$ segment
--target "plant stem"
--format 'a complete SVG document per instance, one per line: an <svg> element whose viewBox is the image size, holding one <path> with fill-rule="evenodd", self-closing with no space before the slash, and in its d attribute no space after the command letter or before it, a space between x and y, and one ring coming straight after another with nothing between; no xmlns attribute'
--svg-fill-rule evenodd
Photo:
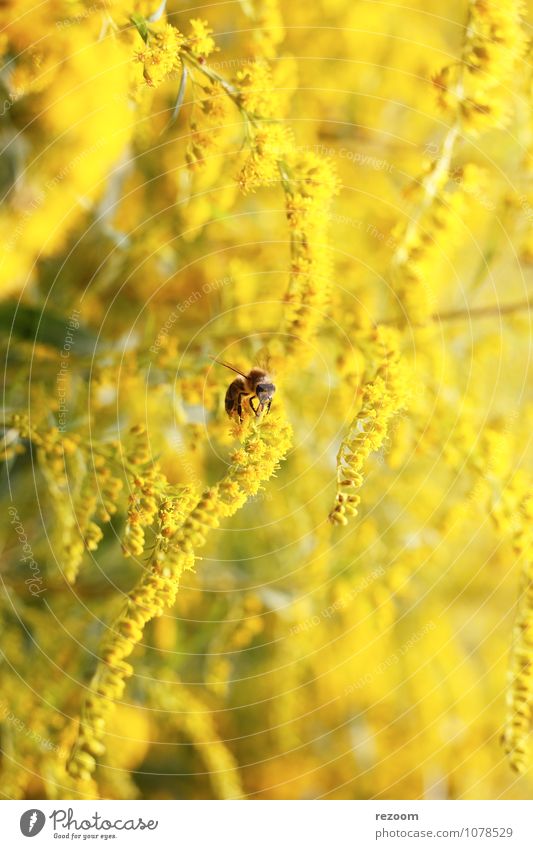
<svg viewBox="0 0 533 849"><path fill-rule="evenodd" d="M533 298L528 298L524 300L502 305L496 304L484 306L452 310L440 313L436 313L431 316L432 323L442 323L457 320L513 315L519 312L528 311L533 307ZM395 319L385 319L376 323L375 327L380 324L387 325L406 326L408 322Z"/></svg>

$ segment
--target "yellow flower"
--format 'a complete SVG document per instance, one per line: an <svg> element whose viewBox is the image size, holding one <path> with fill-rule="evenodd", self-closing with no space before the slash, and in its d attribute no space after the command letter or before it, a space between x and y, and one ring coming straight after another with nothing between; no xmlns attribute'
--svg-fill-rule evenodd
<svg viewBox="0 0 533 849"><path fill-rule="evenodd" d="M291 276L285 300L288 308L284 320L284 331L286 335L286 353L289 358L289 366L310 355L310 342L327 312L330 287L331 263L328 247L329 214L332 201L339 190L339 182L332 164L309 151L301 151L296 148L288 152L281 166L285 183L286 199L286 212L291 232Z"/></svg>
<svg viewBox="0 0 533 849"><path fill-rule="evenodd" d="M215 42L212 36L213 31L208 25L207 21L199 19L190 19L191 30L187 38L187 44L194 57L200 60L204 60L217 49Z"/></svg>
<svg viewBox="0 0 533 849"><path fill-rule="evenodd" d="M280 118L279 112L280 106L274 88L270 66L266 61L255 61L248 64L236 74L236 84L239 94L239 101L242 106L250 115L262 118Z"/></svg>
<svg viewBox="0 0 533 849"><path fill-rule="evenodd" d="M503 744L513 769L522 774L528 769L531 729L531 721L533 714L533 538L531 516L532 495L529 490L520 502L515 516L514 547L516 552L522 559L521 590L516 619L513 631L513 639L509 672L509 687L507 695L507 711L503 736Z"/></svg>
<svg viewBox="0 0 533 849"><path fill-rule="evenodd" d="M361 407L342 442L337 455L337 490L334 507L329 516L331 522L344 525L348 524L348 517L357 515L357 507L360 501L358 491L364 480L363 471L369 456L383 446L391 420L406 405L408 392L405 369L399 355L399 341L397 333L394 329L380 326L372 334L371 342L375 347L378 360L380 364L372 380L364 385L362 396Z"/></svg>
<svg viewBox="0 0 533 849"><path fill-rule="evenodd" d="M510 102L508 87L517 71L528 44L522 21L526 6L519 0L470 0L465 42L460 62L444 68L433 78L439 93L439 103L447 111L455 113L464 131L474 134L491 127L502 126L510 117Z"/></svg>
<svg viewBox="0 0 533 849"><path fill-rule="evenodd" d="M157 87L175 71L181 68L181 61L179 53L185 42L184 36L172 25L165 23L163 26L150 34L146 44L135 53L135 60L142 65L144 82L149 86Z"/></svg>
<svg viewBox="0 0 533 849"><path fill-rule="evenodd" d="M90 778L96 766L96 758L104 752L102 740L112 703L122 696L126 679L133 674L133 667L126 660L142 637L145 625L174 603L182 573L193 568L196 550L204 545L208 531L218 526L221 518L231 516L272 476L291 445L292 430L279 407L258 422L249 418L244 428L244 445L220 482L213 487L205 490L192 508L180 521L175 531L168 523L168 513L173 508L167 498L159 509L163 528L171 528L171 535L161 533L161 544L156 545L149 571L129 594L123 611L105 639L101 651L101 658L90 685L90 693L83 706L78 737L69 762L69 774L82 780ZM145 438L144 428L136 427L133 431L134 437ZM186 506L193 499L190 493L184 496Z"/></svg>
<svg viewBox="0 0 533 849"><path fill-rule="evenodd" d="M203 87L203 95L198 104L200 117L190 122L191 137L186 154L186 160L190 169L195 170L205 166L210 153L216 149L218 137L227 115L227 98L221 86L215 83Z"/></svg>
<svg viewBox="0 0 533 849"><path fill-rule="evenodd" d="M280 161L287 155L292 143L292 135L288 129L279 124L274 123L260 122L252 129L250 151L238 177L240 187L243 192L253 191L257 188L280 182Z"/></svg>

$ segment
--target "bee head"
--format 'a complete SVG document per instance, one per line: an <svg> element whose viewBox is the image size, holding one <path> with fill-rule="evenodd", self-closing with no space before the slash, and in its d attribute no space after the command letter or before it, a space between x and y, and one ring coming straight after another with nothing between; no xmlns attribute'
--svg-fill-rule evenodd
<svg viewBox="0 0 533 849"><path fill-rule="evenodd" d="M261 404L265 404L272 400L272 398L275 392L275 384L268 382L261 382L256 385L256 394L258 399Z"/></svg>

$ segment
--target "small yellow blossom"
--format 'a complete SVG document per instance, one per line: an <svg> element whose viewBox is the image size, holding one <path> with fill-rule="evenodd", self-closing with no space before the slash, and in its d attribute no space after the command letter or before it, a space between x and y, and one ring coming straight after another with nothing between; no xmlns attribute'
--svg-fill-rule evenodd
<svg viewBox="0 0 533 849"><path fill-rule="evenodd" d="M292 137L288 129L279 124L263 122L254 127L252 131L250 152L238 176L239 185L243 192L254 191L257 187L279 184L281 179L280 170L280 162L287 154L291 147Z"/></svg>
<svg viewBox="0 0 533 849"><path fill-rule="evenodd" d="M344 525L348 523L348 517L356 516L360 497L358 492L364 481L363 471L369 456L383 446L391 420L406 404L408 392L405 369L399 355L397 334L393 329L380 326L373 334L372 342L376 347L380 364L373 379L364 385L361 403L361 407L342 442L337 455L337 490L334 507L329 516L331 522Z"/></svg>
<svg viewBox="0 0 533 849"><path fill-rule="evenodd" d="M104 640L101 652L101 660L93 676L89 695L84 703L78 737L69 762L69 771L72 776L87 780L94 772L97 757L104 752L102 740L112 703L121 697L125 687L125 680L133 674L133 667L126 660L142 637L145 625L174 603L182 573L194 567L195 551L205 544L208 531L219 526L220 518L232 516L275 472L291 445L292 430L279 407L273 414L265 417L258 423L248 420L243 451L237 455L226 474L216 486L205 490L190 511L182 516L175 530L168 522L168 513L174 508L169 500L165 500L159 510L163 543L154 550L150 570L129 594L123 612ZM143 440L145 433L141 426L133 428L133 437ZM187 505L192 498L190 494L185 501ZM168 527L170 534L162 533Z"/></svg>
<svg viewBox="0 0 533 849"><path fill-rule="evenodd" d="M250 115L262 118L271 118L280 117L278 113L279 107L274 88L271 69L267 61L255 61L245 65L245 67L238 71L236 77L236 84L239 94L239 101L242 106Z"/></svg>
<svg viewBox="0 0 533 849"><path fill-rule="evenodd" d="M208 25L207 21L200 19L190 19L191 30L187 38L187 45L193 55L200 60L204 60L217 49L215 41L212 36L213 31Z"/></svg>
<svg viewBox="0 0 533 849"><path fill-rule="evenodd" d="M144 80L148 86L157 87L175 71L181 68L181 61L179 53L185 42L184 36L172 25L165 23L163 27L150 34L147 43L142 48L137 50L135 57L136 61L142 64Z"/></svg>
<svg viewBox="0 0 533 849"><path fill-rule="evenodd" d="M514 627L509 674L509 687L507 695L507 713L503 736L503 744L512 766L518 773L523 773L527 770L529 762L531 723L533 708L533 538L531 516L532 495L529 490L520 502L515 517L515 527L513 538L515 551L522 561L521 592L518 604L518 612Z"/></svg>
<svg viewBox="0 0 533 849"><path fill-rule="evenodd" d="M464 130L476 134L490 127L501 126L508 121L510 114L510 100L507 86L511 83L527 47L528 41L524 30L522 17L525 11L525 4L518 0L470 0L466 39L461 64L444 68L436 78L440 104L449 111L456 111Z"/></svg>

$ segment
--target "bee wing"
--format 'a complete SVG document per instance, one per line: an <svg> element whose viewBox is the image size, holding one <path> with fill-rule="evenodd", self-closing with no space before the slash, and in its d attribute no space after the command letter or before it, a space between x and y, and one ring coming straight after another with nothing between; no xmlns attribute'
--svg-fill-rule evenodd
<svg viewBox="0 0 533 849"><path fill-rule="evenodd" d="M263 369L267 374L273 374L272 363L272 356L267 346L265 346L257 352L257 359L258 367Z"/></svg>
<svg viewBox="0 0 533 849"><path fill-rule="evenodd" d="M246 379L247 375L237 368L229 363L225 361L212 356L210 356L210 359L217 363L222 365L227 368L233 371L241 376Z"/></svg>
<svg viewBox="0 0 533 849"><path fill-rule="evenodd" d="M273 374L272 363L272 359L271 355L267 351L267 355L264 359L264 367L265 371L269 374Z"/></svg>

